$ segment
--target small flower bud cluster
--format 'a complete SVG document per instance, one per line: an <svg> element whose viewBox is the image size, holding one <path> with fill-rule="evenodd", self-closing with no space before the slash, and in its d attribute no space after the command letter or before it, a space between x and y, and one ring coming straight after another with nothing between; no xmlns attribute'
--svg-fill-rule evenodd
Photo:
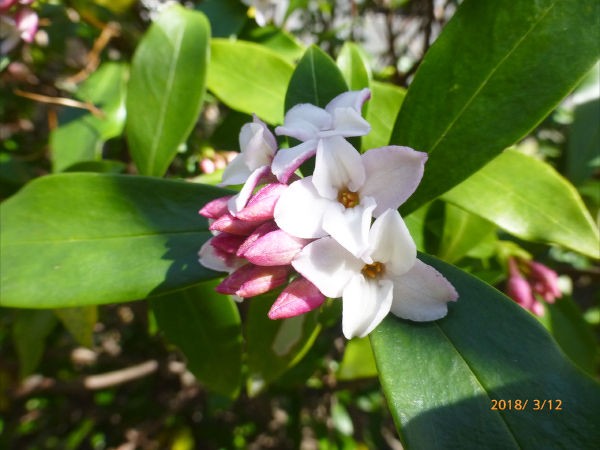
<svg viewBox="0 0 600 450"><path fill-rule="evenodd" d="M6 55L17 46L20 40L30 43L32 42L37 31L39 21L38 16L31 8L27 7L34 0L0 0L0 36L2 41L0 45L0 55Z"/></svg>
<svg viewBox="0 0 600 450"><path fill-rule="evenodd" d="M508 261L509 272L509 276L507 284L507 295L525 309L530 311L537 316L542 316L544 312L543 304L535 298L539 298L549 303L554 303L556 299L561 297L562 295L558 285L558 274L546 266L540 263L523 259L516 259L512 257Z"/></svg>

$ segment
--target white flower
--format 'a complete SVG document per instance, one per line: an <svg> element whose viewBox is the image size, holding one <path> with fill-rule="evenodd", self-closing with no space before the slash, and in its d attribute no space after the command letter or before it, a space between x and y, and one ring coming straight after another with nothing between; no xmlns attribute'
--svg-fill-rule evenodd
<svg viewBox="0 0 600 450"><path fill-rule="evenodd" d="M337 136L319 141L318 146L314 174L293 183L282 194L275 208L274 217L278 226L292 236L308 239L319 238L330 235L356 257L361 257L368 249L367 241L372 217L377 217L388 209L396 209L413 193L422 177L427 154L406 147L390 146L373 149L361 155L342 137Z"/></svg>
<svg viewBox="0 0 600 450"><path fill-rule="evenodd" d="M257 185L271 175L270 165L277 150L277 144L275 138L264 123L254 116L254 121L243 126L239 134L240 152L225 169L220 186L225 186L245 183L239 194L231 198L228 205L230 212L234 216L244 208Z"/></svg>
<svg viewBox="0 0 600 450"><path fill-rule="evenodd" d="M367 135L371 128L368 122L361 117L362 104L371 97L369 89L364 89L360 91L352 91L341 94L328 103L324 109L311 104L300 104L293 107L286 113L283 125L276 128L275 134L293 137L303 142L295 147L279 151L275 156L272 166L273 173L280 181L285 183L291 175L302 163L315 154L319 140L337 136L347 137Z"/></svg>
<svg viewBox="0 0 600 450"><path fill-rule="evenodd" d="M416 247L399 213L392 209L384 211L373 224L368 234L368 240L371 250L365 259L358 258L347 251L331 237L325 237L309 244L297 255L292 264L296 270L312 283L325 295L332 298L342 297L343 305L342 329L346 338L363 337L370 333L390 311L399 317L415 321L431 321L444 317L447 313L447 302L456 300L458 296L452 285L438 271L416 259Z"/></svg>

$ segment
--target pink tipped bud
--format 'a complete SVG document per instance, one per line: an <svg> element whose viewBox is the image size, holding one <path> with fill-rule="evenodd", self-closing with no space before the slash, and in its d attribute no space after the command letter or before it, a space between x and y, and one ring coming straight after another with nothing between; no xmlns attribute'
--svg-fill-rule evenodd
<svg viewBox="0 0 600 450"><path fill-rule="evenodd" d="M545 312L545 309L543 304L537 301L534 301L530 309L532 313L539 317L543 316Z"/></svg>
<svg viewBox="0 0 600 450"><path fill-rule="evenodd" d="M201 209L200 208L199 214L207 218L213 219L217 219L224 215L224 214L228 213L228 201L234 196L226 196L215 199L208 203Z"/></svg>
<svg viewBox="0 0 600 450"><path fill-rule="evenodd" d="M228 213L222 215L209 226L209 230L214 231L226 232L232 234L244 236L250 235L260 224L260 222L249 222L238 219Z"/></svg>
<svg viewBox="0 0 600 450"><path fill-rule="evenodd" d="M231 254L235 255L238 249L242 243L246 240L246 236L235 235L227 233L221 233L211 238L211 245L214 247L227 254Z"/></svg>
<svg viewBox="0 0 600 450"><path fill-rule="evenodd" d="M266 185L262 188L254 195L250 199L247 204L236 216L237 217L243 220L252 221L262 221L272 219L276 203L283 192L288 186L283 184L275 183Z"/></svg>
<svg viewBox="0 0 600 450"><path fill-rule="evenodd" d="M243 256L246 251L260 238L273 231L277 230L278 228L274 221L269 221L257 227L246 239L236 252L237 256Z"/></svg>
<svg viewBox="0 0 600 450"><path fill-rule="evenodd" d="M299 278L290 283L279 296L272 306L268 314L269 318L274 320L293 317L308 312L317 308L325 302L325 296L320 292L316 286L309 281L303 278Z"/></svg>
<svg viewBox="0 0 600 450"><path fill-rule="evenodd" d="M525 278L521 274L518 269L516 262L511 258L509 261L509 277L507 285L507 295L510 297L521 306L526 309L531 309L532 305L536 302L532 292L531 287Z"/></svg>
<svg viewBox="0 0 600 450"><path fill-rule="evenodd" d="M28 8L23 8L16 13L15 18L16 25L20 33L20 36L22 40L29 43L33 42L36 33L38 28L38 24L39 20L37 14L32 10Z"/></svg>
<svg viewBox="0 0 600 450"><path fill-rule="evenodd" d="M243 298L251 297L265 293L287 282L287 280L290 270L290 266L265 267L257 266L250 264L246 264L232 273L221 282L215 289L216 291L224 294L237 295Z"/></svg>
<svg viewBox="0 0 600 450"><path fill-rule="evenodd" d="M200 169L201 169L203 173L210 174L214 173L216 169L215 164L215 162L209 158L203 158L199 163Z"/></svg>
<svg viewBox="0 0 600 450"><path fill-rule="evenodd" d="M278 229L259 238L251 245L247 249L243 254L244 257L254 264L264 266L274 266L291 264L292 260L310 241L310 240L293 237L282 230Z"/></svg>
<svg viewBox="0 0 600 450"><path fill-rule="evenodd" d="M558 298L562 296L558 283L558 277L557 273L546 266L540 263L531 260L528 264L530 271L530 276L533 281L533 287L534 291L543 297L547 301L553 303L557 297Z"/></svg>
<svg viewBox="0 0 600 450"><path fill-rule="evenodd" d="M17 3L17 0L0 0L0 9L1 11L5 11L7 10L16 3Z"/></svg>

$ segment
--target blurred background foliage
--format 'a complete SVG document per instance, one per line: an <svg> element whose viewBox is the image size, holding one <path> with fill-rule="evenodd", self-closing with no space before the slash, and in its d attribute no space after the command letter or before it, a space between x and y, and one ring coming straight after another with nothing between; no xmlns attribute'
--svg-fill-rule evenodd
<svg viewBox="0 0 600 450"><path fill-rule="evenodd" d="M401 445L382 394L368 340L344 341L340 336L336 305L318 319L321 332L304 358L264 386L250 380L235 401L206 389L189 371L182 353L165 339L145 301L117 305L45 311L0 308L0 448L55 449L287 449L399 449ZM136 173L124 136L126 89L130 64L139 40L165 3L159 0L34 1L30 6L39 16L39 28L32 43L20 42L0 59L0 198L7 199L30 180L53 172L70 171ZM383 91L400 99L428 49L461 2L457 0L292 0L288 2L265 2L205 0L181 2L208 15L214 38L235 38L264 46L290 65L297 62L307 45L315 43L338 61L343 73L353 51L365 62L365 75L382 84ZM600 268L585 256L562 248L521 240L443 200L436 200L412 215L411 222L419 248L462 268L504 290L509 256L532 257L557 271L563 297L554 304L545 304L541 320L571 359L587 372L598 376L599 286ZM597 222L600 208L600 111L599 70L597 65L580 86L515 149L549 163L575 186ZM208 93L197 124L168 169L167 176L214 184L238 147L237 131L253 112L236 110L218 99L219 78L208 74ZM239 304L242 321L247 316L249 305ZM227 43L214 41L213 54ZM381 145L374 136L365 146ZM349 49L348 40L358 44Z"/></svg>

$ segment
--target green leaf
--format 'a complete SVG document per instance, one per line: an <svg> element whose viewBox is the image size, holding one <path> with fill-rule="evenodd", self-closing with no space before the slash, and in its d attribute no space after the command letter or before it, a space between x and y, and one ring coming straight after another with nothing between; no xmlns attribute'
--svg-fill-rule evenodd
<svg viewBox="0 0 600 450"><path fill-rule="evenodd" d="M324 107L336 96L348 90L348 88L340 71L333 60L317 46L313 45L307 49L297 66L291 78L285 97L285 110L288 110L297 104L304 103L310 103L320 107Z"/></svg>
<svg viewBox="0 0 600 450"><path fill-rule="evenodd" d="M445 210L444 227L441 241L437 256L447 262L453 263L459 260L480 244L491 234L495 234L496 226L476 215L467 212L450 204L445 204Z"/></svg>
<svg viewBox="0 0 600 450"><path fill-rule="evenodd" d="M94 116L89 112L72 108L66 109L60 117L60 125L51 132L50 139L51 156L54 172L60 172L74 164L82 161L99 160L102 156L102 148L105 141L121 134L125 123L125 102L126 84L129 72L128 65L120 63L104 63L77 89L76 96L83 101L92 103L102 111L103 117Z"/></svg>
<svg viewBox="0 0 600 450"><path fill-rule="evenodd" d="M367 104L368 107L365 118L371 125L372 129L366 136L362 137L362 147L363 151L368 149L375 148L387 145L390 139L394 123L392 118L397 116L405 96L406 90L397 86L387 83L371 81L371 98Z"/></svg>
<svg viewBox="0 0 600 450"><path fill-rule="evenodd" d="M291 64L295 64L301 58L304 53L306 48L291 34L282 29L272 25L266 25L261 27L257 27L249 30L247 35L242 36L243 39L258 43L274 51Z"/></svg>
<svg viewBox="0 0 600 450"><path fill-rule="evenodd" d="M600 238L598 230L575 188L549 165L541 161L513 150L507 150L471 177L444 195L444 199L472 213L491 221L510 233L527 240L555 243L595 258L599 258Z"/></svg>
<svg viewBox="0 0 600 450"><path fill-rule="evenodd" d="M242 29L248 19L245 6L238 0L203 0L200 4L196 5L195 9L204 13L209 20L211 25L212 37L221 37L226 38L232 35L237 35Z"/></svg>
<svg viewBox="0 0 600 450"><path fill-rule="evenodd" d="M98 308L94 305L89 306L70 308L62 308L53 310L54 314L58 317L65 327L80 345L90 348L93 346L93 334L94 328L98 319Z"/></svg>
<svg viewBox="0 0 600 450"><path fill-rule="evenodd" d="M250 299L248 313L246 320L247 360L249 372L248 389L250 396L258 393L265 385L276 379L288 369L297 363L309 350L321 329L318 319L319 310L314 311L288 319L278 320L271 320L266 316L278 294L270 293Z"/></svg>
<svg viewBox="0 0 600 450"><path fill-rule="evenodd" d="M272 124L281 123L283 119L283 104L287 87L294 67L275 52L263 46L249 42L218 39L213 39L211 45L211 63L209 67L207 85L210 90L224 103L235 110L250 114L256 114L260 119Z"/></svg>
<svg viewBox="0 0 600 450"><path fill-rule="evenodd" d="M198 118L204 96L206 72L209 54L210 25L202 13L186 9L174 3L163 12L150 27L140 42L133 57L130 81L128 87L126 133L132 157L141 174L160 176L164 175L178 148L187 138Z"/></svg>
<svg viewBox="0 0 600 450"><path fill-rule="evenodd" d="M526 1L501 0L493 1L465 0L429 51L414 78L395 124L391 142L429 152L430 156L421 185L401 210L406 213L441 194L460 182L476 171L507 147L515 143L537 125L573 88L599 58L600 29L597 25L597 18L600 14L600 3L596 0L548 0Z"/></svg>
<svg viewBox="0 0 600 450"><path fill-rule="evenodd" d="M19 370L21 379L27 376L34 372L42 358L44 350L46 346L46 339L58 323L51 311L43 310L38 311L26 310L21 310L17 312L12 331L13 333L12 337L19 360L20 366Z"/></svg>
<svg viewBox="0 0 600 450"><path fill-rule="evenodd" d="M337 380L353 380L363 378L375 377L378 374L369 339L365 337L353 339L348 342L345 349L343 358L338 369L337 376Z"/></svg>
<svg viewBox="0 0 600 450"><path fill-rule="evenodd" d="M0 206L0 302L2 306L53 308L122 302L173 291L215 277L216 273L202 267L197 260L197 251L210 235L206 220L196 213L206 202L229 192L214 187L183 182L144 177L87 173L66 173L38 178Z"/></svg>
<svg viewBox="0 0 600 450"><path fill-rule="evenodd" d="M213 288L219 283L213 281L200 284L194 287L156 298L151 301L152 308L159 326L170 341L179 347L186 357L188 367L192 373L210 389L220 394L233 398L237 397L241 385L242 355L242 336L241 321L236 305L229 297L216 293Z"/></svg>
<svg viewBox="0 0 600 450"><path fill-rule="evenodd" d="M416 323L402 320L390 315L370 336L382 384L389 406L406 448L517 449L566 448L594 448L600 439L600 430L597 426L597 418L600 414L600 389L597 383L574 366L564 355L543 327L527 312L490 286L463 272L434 258L421 255L422 259L436 268L454 285L460 296L456 304L450 305L448 316L436 322ZM503 410L493 410L494 400L506 402ZM528 404L520 410L515 407L517 399ZM539 401L538 410L545 399L544 409L535 411L535 400ZM560 404L561 410L549 410L549 399L554 409Z"/></svg>
<svg viewBox="0 0 600 450"><path fill-rule="evenodd" d="M358 90L369 87L369 83L371 76L370 70L364 54L358 45L349 41L344 43L340 51L336 62L350 90Z"/></svg>
<svg viewBox="0 0 600 450"><path fill-rule="evenodd" d="M589 325L584 319L581 311L572 298L565 296L556 301L554 304L543 303L545 307L545 314L538 319L552 335L565 353L569 357L584 370L593 376L596 372L600 355L597 342L593 332Z"/></svg>

